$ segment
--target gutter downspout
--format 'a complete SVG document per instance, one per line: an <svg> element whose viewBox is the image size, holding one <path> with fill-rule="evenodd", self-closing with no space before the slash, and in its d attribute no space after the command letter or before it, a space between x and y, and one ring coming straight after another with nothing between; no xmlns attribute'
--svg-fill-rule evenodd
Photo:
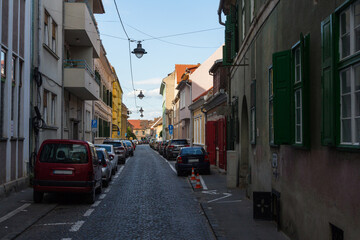
<svg viewBox="0 0 360 240"><path fill-rule="evenodd" d="M203 109L205 109L205 107L201 107L201 111L204 115L204 120L205 124L204 128L205 134L204 133L205 138L204 141L205 139L204 146L206 146L206 131L207 117L207 111ZM207 146L205 150L207 151Z"/></svg>
<svg viewBox="0 0 360 240"><path fill-rule="evenodd" d="M60 126L61 132L61 139L65 138L64 137L64 107L65 102L64 89L64 65L63 67L64 58L65 46L64 48L65 38L65 34L64 30L65 20L64 21L65 13L65 1L63 1L62 8L63 8L62 15L62 44L62 56L61 60L62 70L62 77L61 92L61 96L63 100L62 102L61 100L61 128ZM67 119L65 120L66 122L67 120Z"/></svg>
<svg viewBox="0 0 360 240"><path fill-rule="evenodd" d="M221 15L224 3L224 0L220 0L218 11L219 23L220 24L224 26L226 25L224 24L226 23L222 22Z"/></svg>
<svg viewBox="0 0 360 240"><path fill-rule="evenodd" d="M190 110L190 147L194 146L193 145L193 112L194 111ZM190 95L191 105L192 103L192 84L189 84L187 80L186 85L189 86L190 90Z"/></svg>

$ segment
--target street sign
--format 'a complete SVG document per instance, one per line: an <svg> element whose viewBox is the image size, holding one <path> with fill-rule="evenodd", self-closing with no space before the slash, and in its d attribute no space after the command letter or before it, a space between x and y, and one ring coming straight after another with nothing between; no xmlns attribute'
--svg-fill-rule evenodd
<svg viewBox="0 0 360 240"><path fill-rule="evenodd" d="M119 132L118 130L117 135L120 136L120 131Z"/></svg>
<svg viewBox="0 0 360 240"><path fill-rule="evenodd" d="M173 133L173 129L169 129L169 134L172 135Z"/></svg>
<svg viewBox="0 0 360 240"><path fill-rule="evenodd" d="M91 128L97 128L97 121L98 120L95 119L91 120Z"/></svg>
<svg viewBox="0 0 360 240"><path fill-rule="evenodd" d="M168 125L169 132L171 130L173 130L173 125Z"/></svg>

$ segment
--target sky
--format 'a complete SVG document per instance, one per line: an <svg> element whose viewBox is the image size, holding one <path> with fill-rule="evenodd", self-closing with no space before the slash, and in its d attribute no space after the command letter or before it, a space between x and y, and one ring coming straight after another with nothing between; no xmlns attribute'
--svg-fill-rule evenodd
<svg viewBox="0 0 360 240"><path fill-rule="evenodd" d="M129 42L120 22L115 5L114 0L103 0L105 14L95 14L100 32L100 37L106 51L109 62L115 69L123 91L123 102L132 112L129 119L141 119L151 120L162 115L162 97L159 92L162 79L175 70L175 64L193 64L202 63L224 43L224 26L219 25L217 11L220 0L171 0L135 1L115 0L126 32L130 39L135 41L130 43L131 52L137 45L137 41L142 41L142 46L147 52L140 60L132 53L131 58L133 78L132 82L130 66ZM134 98L134 88L137 96L141 89L145 96L142 100ZM144 110L142 119L139 113L140 106Z"/></svg>

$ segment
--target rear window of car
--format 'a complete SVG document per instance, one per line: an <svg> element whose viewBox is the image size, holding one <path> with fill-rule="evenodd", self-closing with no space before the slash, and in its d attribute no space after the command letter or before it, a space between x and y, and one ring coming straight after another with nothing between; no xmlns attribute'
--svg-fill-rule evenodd
<svg viewBox="0 0 360 240"><path fill-rule="evenodd" d="M104 155L102 151L101 150L97 150L96 152L99 159L104 159Z"/></svg>
<svg viewBox="0 0 360 240"><path fill-rule="evenodd" d="M109 146L99 145L95 145L96 147L105 148L107 152L111 152L111 147Z"/></svg>
<svg viewBox="0 0 360 240"><path fill-rule="evenodd" d="M187 145L188 144L187 140L172 140L172 144L177 145Z"/></svg>
<svg viewBox="0 0 360 240"><path fill-rule="evenodd" d="M181 155L203 155L205 153L204 149L200 148L182 148L181 153Z"/></svg>
<svg viewBox="0 0 360 240"><path fill-rule="evenodd" d="M87 149L85 145L77 144L62 144L51 143L44 145L44 146L40 154L40 159L39 157L40 162L57 163L63 163L76 164L87 163L88 161Z"/></svg>
<svg viewBox="0 0 360 240"><path fill-rule="evenodd" d="M115 147L120 147L123 145L119 142L102 142L105 144L110 144L114 146Z"/></svg>

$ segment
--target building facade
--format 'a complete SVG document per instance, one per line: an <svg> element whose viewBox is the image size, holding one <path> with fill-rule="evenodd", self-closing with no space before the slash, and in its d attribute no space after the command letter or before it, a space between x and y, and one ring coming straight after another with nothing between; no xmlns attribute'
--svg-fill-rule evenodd
<svg viewBox="0 0 360 240"><path fill-rule="evenodd" d="M123 132L127 130L122 128L122 98L123 92L119 81L117 77L115 69L112 67L113 76L114 78L113 82L112 105L112 138L121 138L122 131Z"/></svg>
<svg viewBox="0 0 360 240"><path fill-rule="evenodd" d="M238 186L245 189L247 194L254 202L254 206L261 206L261 202L266 202L272 207L264 211L257 207L253 208L256 213L264 213L260 218L273 219L281 230L293 239L357 239L360 234L357 224L359 218L360 210L357 206L360 199L359 186L359 127L357 106L360 106L357 70L359 62L357 38L357 17L360 1L316 1L312 0L294 1L267 0L261 1L225 1L220 2L220 9L226 16L226 22L219 21L225 25L225 43L222 63L229 66L230 96L231 110L228 116L233 122L227 161L227 176L229 186Z"/></svg>
<svg viewBox="0 0 360 240"><path fill-rule="evenodd" d="M0 172L0 198L12 191L27 185L29 170L29 122L30 114L29 107L30 97L31 35L31 1L27 0L5 0L0 2L1 22L0 29L1 59L0 102L0 151L2 156L0 161L2 165Z"/></svg>
<svg viewBox="0 0 360 240"><path fill-rule="evenodd" d="M168 125L172 125L173 124L172 119L173 112L172 105L172 101L174 98L175 71L171 72L173 73L168 74L168 76L163 79L160 88L160 94L161 94L163 98L162 109L162 118L163 122L162 127L163 125L162 137L165 141L170 139L169 129L168 131Z"/></svg>

